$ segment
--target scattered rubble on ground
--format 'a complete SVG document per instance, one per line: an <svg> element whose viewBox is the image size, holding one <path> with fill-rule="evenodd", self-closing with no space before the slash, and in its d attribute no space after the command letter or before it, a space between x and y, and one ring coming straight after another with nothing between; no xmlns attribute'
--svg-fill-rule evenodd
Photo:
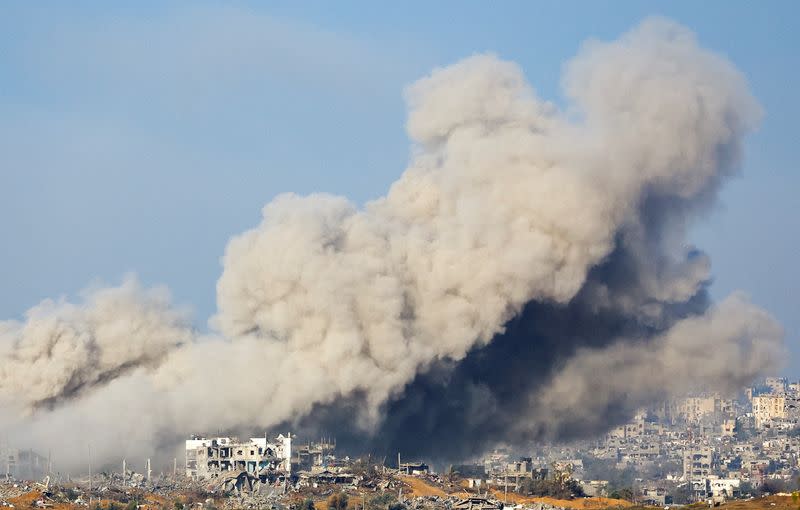
<svg viewBox="0 0 800 510"><path fill-rule="evenodd" d="M163 478L151 481L138 473L114 474L101 473L93 476L90 489L89 480L25 482L10 480L0 482L0 508L47 508L55 510L73 510L82 508L110 510L191 509L229 510L244 509L297 510L308 499L315 502L317 510L327 510L327 499L334 494L346 493L350 501L349 510L384 510L392 503L401 503L409 510L502 510L503 504L497 500L477 493L469 494L457 483L445 480L435 475L409 476L397 474L389 470L375 471L342 477L293 477L292 481L264 483L248 472L232 472L210 480L193 480L185 477ZM527 508L531 510L559 510L556 506L540 504L517 505L513 508ZM422 486L430 488L421 491Z"/></svg>

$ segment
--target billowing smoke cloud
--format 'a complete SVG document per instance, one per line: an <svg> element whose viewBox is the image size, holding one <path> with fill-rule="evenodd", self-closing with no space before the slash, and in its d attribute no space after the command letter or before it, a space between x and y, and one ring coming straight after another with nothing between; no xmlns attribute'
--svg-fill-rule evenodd
<svg viewBox="0 0 800 510"><path fill-rule="evenodd" d="M218 312L210 321L219 336L188 343L188 328L163 297L130 287L101 291L80 308L62 304L53 311L34 309L25 324L4 325L0 399L28 413L27 418L6 411L8 427L44 435L43 420L54 419L145 443L169 442L191 431L296 425L329 427L372 448L465 457L498 441L573 437L602 432L651 400L669 397L694 387L730 391L779 365L783 334L772 318L737 295L710 309L705 289L710 277L710 259L684 242L688 223L712 204L720 184L737 169L743 136L757 124L761 112L741 76L728 61L699 47L689 31L666 20L654 18L612 43L591 42L566 67L563 86L571 104L566 113L537 97L518 66L489 55L478 55L436 71L407 88L408 130L413 148L410 165L385 196L360 208L340 196L283 194L264 207L261 225L230 240L217 288ZM126 402L113 421L92 418L94 411L119 400ZM46 373L29 385L32 372Z"/></svg>
<svg viewBox="0 0 800 510"><path fill-rule="evenodd" d="M739 295L733 295L703 315L686 318L675 323L669 330L654 337L648 342L620 340L603 349L582 349L572 357L553 379L549 385L530 402L530 409L536 410L537 425L552 435L564 434L563 428L568 425L570 434L589 434L611 423L626 419L631 410L661 401L675 393L712 388L725 393L735 392L772 365L781 354L780 346L770 340L781 337L781 330L769 315L755 308ZM562 416L568 416L570 420L565 423ZM612 403L624 404L620 409Z"/></svg>
<svg viewBox="0 0 800 510"><path fill-rule="evenodd" d="M162 288L145 290L130 276L120 287L95 289L86 292L83 303L79 305L47 300L27 312L25 322L0 321L0 387L5 404L22 405L24 413L58 405L64 401L80 397L83 393L120 377L137 367L156 367L166 354L175 348L192 340L193 334L189 327L187 313L171 308L168 291Z"/></svg>

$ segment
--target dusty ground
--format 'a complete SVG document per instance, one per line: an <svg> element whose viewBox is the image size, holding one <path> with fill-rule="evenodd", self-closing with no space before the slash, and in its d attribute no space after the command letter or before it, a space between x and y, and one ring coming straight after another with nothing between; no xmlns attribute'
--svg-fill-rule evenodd
<svg viewBox="0 0 800 510"><path fill-rule="evenodd" d="M523 496L509 491L506 500L510 503L546 503L555 506L579 510L590 509L617 508L624 508L633 506L633 503L625 500L600 497L594 497L578 498L571 500L565 500L546 497L533 497ZM504 501L505 495L502 490L493 490L494 497L500 501Z"/></svg>
<svg viewBox="0 0 800 510"><path fill-rule="evenodd" d="M151 510L161 508L168 508L173 505L173 501L167 499L154 494L141 495L140 504L140 508L144 510ZM36 508L36 501L42 499L42 493L39 491L32 491L17 497L7 499L16 508ZM86 506L77 505L73 503L54 503L48 501L45 508L52 510L86 510ZM104 499L96 499L92 501L91 509L97 503L104 509L114 505L121 510L125 507L125 503ZM178 496L174 499L185 499Z"/></svg>
<svg viewBox="0 0 800 510"><path fill-rule="evenodd" d="M609 510L614 509L637 510L654 510L659 507L643 507L623 500L596 497L565 500L542 497L526 497L509 491L507 498L508 503L543 503L575 510ZM730 501L721 506L718 510L800 510L800 502L795 503L790 496L771 496L748 500ZM445 497L449 496L466 497L469 493L454 490L449 493L423 479L410 476L400 476L405 485L402 493L406 496L434 496ZM170 499L150 493L141 493L139 501L146 510L155 510L161 508L172 510L174 499L187 500L180 496ZM18 509L31 509L36 507L36 501L42 498L41 492L35 490L20 496L6 499ZM348 491L349 499L348 510L361 510L364 496L367 502L375 496L376 492L356 493ZM86 506L64 503L48 504L46 508L52 510L87 510ZM102 508L107 509L112 503L121 510L125 504L108 500L95 500L92 505L99 503ZM316 510L327 510L326 498L317 497L315 503ZM685 510L705 510L709 507L703 503L681 507ZM502 491L494 490L492 495L501 502L506 497ZM291 499L298 499L297 504L306 497L298 494Z"/></svg>
<svg viewBox="0 0 800 510"><path fill-rule="evenodd" d="M409 486L410 490L409 496L439 496L446 497L448 494L442 489L432 485L421 479L413 476L400 475L399 479Z"/></svg>
<svg viewBox="0 0 800 510"><path fill-rule="evenodd" d="M751 500L733 501L726 503L725 510L798 510L800 503L793 502L791 496L770 496L762 498L755 498Z"/></svg>
<svg viewBox="0 0 800 510"><path fill-rule="evenodd" d="M507 501L511 503L536 503L541 502L557 506L579 510L592 509L598 509L616 507L620 508L634 506L630 502L623 500L597 497L587 498L577 498L573 500L562 500L544 497L527 497L509 491ZM411 476L400 476L401 480L409 486L411 496L445 496L450 495L440 488L432 485L422 479ZM493 490L493 494L496 499L503 501L505 496L502 490ZM466 492L455 492L451 495L463 497L469 496Z"/></svg>
<svg viewBox="0 0 800 510"><path fill-rule="evenodd" d="M770 496L762 498L756 498L749 500L735 500L729 501L716 508L718 510L800 510L798 503L793 503L791 496ZM702 503L699 503L691 505L670 507L676 510L709 510L709 505ZM661 507L645 507L639 505L635 506L629 506L626 510L652 510Z"/></svg>

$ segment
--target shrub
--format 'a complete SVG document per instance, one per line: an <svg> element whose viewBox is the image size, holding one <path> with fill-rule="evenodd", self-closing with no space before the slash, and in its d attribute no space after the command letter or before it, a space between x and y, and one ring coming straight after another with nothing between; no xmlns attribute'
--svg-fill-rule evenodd
<svg viewBox="0 0 800 510"><path fill-rule="evenodd" d="M349 499L346 493L340 492L341 493L331 495L327 500L328 508L330 510L346 510L348 505L348 501Z"/></svg>

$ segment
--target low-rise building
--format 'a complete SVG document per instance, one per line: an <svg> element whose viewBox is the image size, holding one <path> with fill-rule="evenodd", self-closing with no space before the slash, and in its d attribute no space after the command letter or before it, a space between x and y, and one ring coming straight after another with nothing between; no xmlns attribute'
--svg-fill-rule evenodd
<svg viewBox="0 0 800 510"><path fill-rule="evenodd" d="M736 478L722 479L717 479L713 478L709 480L709 488L711 495L715 497L736 498L740 496L740 489L741 480Z"/></svg>
<svg viewBox="0 0 800 510"><path fill-rule="evenodd" d="M428 474L430 470L428 465L423 462L404 462L399 465L399 472L409 475L421 475Z"/></svg>
<svg viewBox="0 0 800 510"><path fill-rule="evenodd" d="M649 505L662 506L672 504L673 499L672 496L668 494L666 488L656 487L646 487L641 490L641 494L640 498L642 503Z"/></svg>
<svg viewBox="0 0 800 510"><path fill-rule="evenodd" d="M732 418L728 418L723 420L720 426L720 432L723 437L734 437L736 430L736 419Z"/></svg>

